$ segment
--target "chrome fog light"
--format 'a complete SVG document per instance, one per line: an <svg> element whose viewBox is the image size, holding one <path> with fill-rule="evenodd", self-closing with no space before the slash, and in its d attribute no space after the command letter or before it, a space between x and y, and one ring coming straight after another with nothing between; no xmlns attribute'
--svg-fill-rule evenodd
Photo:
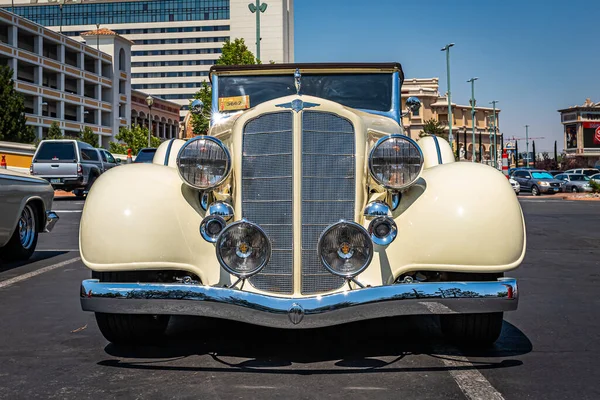
<svg viewBox="0 0 600 400"><path fill-rule="evenodd" d="M369 223L368 231L373 242L378 245L383 246L389 245L396 238L397 234L397 226L395 222L392 218L386 217L378 217L374 219Z"/></svg>
<svg viewBox="0 0 600 400"><path fill-rule="evenodd" d="M373 244L367 231L360 225L354 222L341 221L326 228L319 238L318 247L318 251L319 257L323 265L333 274L350 279L356 276L366 269L372 260L373 252Z"/></svg>
<svg viewBox="0 0 600 400"><path fill-rule="evenodd" d="M246 220L242 220L231 224L223 230L217 240L216 249L217 258L222 267L228 272L241 279L245 279L257 273L268 264L271 254L271 244L265 232L257 225Z"/></svg>
<svg viewBox="0 0 600 400"><path fill-rule="evenodd" d="M226 221L221 216L215 215L209 215L203 219L200 225L200 232L203 238L207 241L211 243L216 243L217 239L221 232L225 229L226 225Z"/></svg>

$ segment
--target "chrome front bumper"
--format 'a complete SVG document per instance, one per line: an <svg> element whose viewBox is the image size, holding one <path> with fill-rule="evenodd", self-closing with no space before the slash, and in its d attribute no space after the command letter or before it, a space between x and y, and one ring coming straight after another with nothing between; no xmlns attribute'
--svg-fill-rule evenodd
<svg viewBox="0 0 600 400"><path fill-rule="evenodd" d="M45 232L51 232L54 227L54 226L59 219L59 216L53 211L47 211L46 214L46 221Z"/></svg>
<svg viewBox="0 0 600 400"><path fill-rule="evenodd" d="M83 281L81 288L81 303L83 311L123 314L154 314L204 316L239 321L257 325L279 328L314 328L336 325L355 321L394 316L409 315L498 312L516 310L518 303L517 281L512 278L501 278L497 281L475 282L441 282L400 284L352 290L327 295L297 298L282 298L247 292L241 290L190 284L130 283L106 283L93 279Z"/></svg>

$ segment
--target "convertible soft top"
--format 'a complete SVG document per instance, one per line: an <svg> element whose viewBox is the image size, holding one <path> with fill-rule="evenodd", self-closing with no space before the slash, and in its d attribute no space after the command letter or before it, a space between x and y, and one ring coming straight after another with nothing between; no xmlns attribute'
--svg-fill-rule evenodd
<svg viewBox="0 0 600 400"><path fill-rule="evenodd" d="M220 75L229 75L241 73L245 75L274 74L284 74L288 73L292 74L297 68L304 72L334 73L339 72L347 73L358 72L366 73L371 72L399 72L400 80L404 81L404 76L401 64L396 62L391 62L387 63L298 63L276 64L240 65L213 65L210 69L211 80L213 74Z"/></svg>

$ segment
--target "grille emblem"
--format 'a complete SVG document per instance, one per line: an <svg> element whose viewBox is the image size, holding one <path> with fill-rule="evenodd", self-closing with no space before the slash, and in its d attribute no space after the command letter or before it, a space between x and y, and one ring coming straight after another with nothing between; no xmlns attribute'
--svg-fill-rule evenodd
<svg viewBox="0 0 600 400"><path fill-rule="evenodd" d="M291 102L276 105L276 107L287 108L291 108L293 111L298 112L306 108L310 108L315 107L320 105L320 104L308 102L304 102L300 99L296 99Z"/></svg>
<svg viewBox="0 0 600 400"><path fill-rule="evenodd" d="M304 316L304 310L302 306L294 302L288 311L288 316L291 322L295 325L299 324L302 320Z"/></svg>

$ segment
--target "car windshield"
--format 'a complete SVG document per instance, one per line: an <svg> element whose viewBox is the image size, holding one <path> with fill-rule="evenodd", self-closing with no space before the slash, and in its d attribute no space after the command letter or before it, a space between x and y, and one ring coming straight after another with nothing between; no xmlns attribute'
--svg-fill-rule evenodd
<svg viewBox="0 0 600 400"><path fill-rule="evenodd" d="M546 172L532 172L532 177L535 179L553 179L553 177L550 173Z"/></svg>
<svg viewBox="0 0 600 400"><path fill-rule="evenodd" d="M579 175L570 175L570 180L573 181L589 181L590 179L590 178L582 174L577 174Z"/></svg>
<svg viewBox="0 0 600 400"><path fill-rule="evenodd" d="M151 163L153 159L154 155L156 151L155 149L151 149L147 150L141 150L138 154L135 161L137 163Z"/></svg>
<svg viewBox="0 0 600 400"><path fill-rule="evenodd" d="M373 73L375 74L308 74L302 76L300 93L330 100L352 108L381 111L390 111L392 104L392 74ZM242 96L248 96L249 107L254 107L264 102L288 95L296 94L294 78L290 73L286 75L245 76L220 76L218 79L219 111L227 111L222 105L224 101Z"/></svg>
<svg viewBox="0 0 600 400"><path fill-rule="evenodd" d="M72 161L76 161L76 155L74 146L74 142L42 142L36 157L35 161L66 161L64 160Z"/></svg>

